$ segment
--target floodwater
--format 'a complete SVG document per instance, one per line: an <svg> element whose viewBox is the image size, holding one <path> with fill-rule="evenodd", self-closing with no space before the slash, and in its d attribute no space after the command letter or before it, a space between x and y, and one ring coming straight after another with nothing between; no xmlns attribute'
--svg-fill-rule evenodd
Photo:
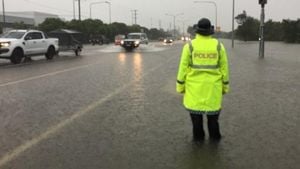
<svg viewBox="0 0 300 169"><path fill-rule="evenodd" d="M265 59L258 59L258 42L242 42L236 41L235 48L231 50L231 40L222 40L227 49L230 66L230 93L224 96L223 109L220 118L220 124L223 137L219 143L211 142L207 136L203 143L195 143L192 139L191 121L188 114L182 106L182 95L176 93L175 89L177 69L182 43L167 46L159 44L141 48L133 52L125 52L114 46L100 47L93 47L89 49L90 54L78 59L62 60L47 64L32 64L14 68L0 68L4 72L10 72L28 80L0 86L2 107L0 116L7 121L1 121L0 162L0 169L107 169L290 169L296 169L300 164L299 156L300 150L299 118L300 108L300 69L299 62L300 45L296 45L273 42L266 42ZM37 70L49 72L62 67L77 66L82 63L90 65L74 71L69 68L67 72L62 72L36 79L29 79L26 71ZM7 81L16 79L0 74ZM15 108L20 106L24 111ZM18 100L23 101L15 104Z"/></svg>

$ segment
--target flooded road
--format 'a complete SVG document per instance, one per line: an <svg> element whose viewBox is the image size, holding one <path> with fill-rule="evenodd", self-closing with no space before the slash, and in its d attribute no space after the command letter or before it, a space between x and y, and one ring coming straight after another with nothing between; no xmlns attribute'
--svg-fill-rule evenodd
<svg viewBox="0 0 300 169"><path fill-rule="evenodd" d="M251 169L255 168L272 169L296 169L300 164L299 155L300 151L299 118L300 74L299 61L300 45L290 45L272 42L266 43L266 49L265 60L258 59L258 42L237 42L234 50L230 48L231 40L222 40L227 48L230 65L230 78L231 92L225 96L220 122L223 139L218 143L210 142L208 138L201 144L192 142L191 122L188 114L181 105L182 96L176 93L175 88L178 63L183 43L179 42L167 46L158 43L154 43L144 46L133 52L126 52L117 46L110 45L104 46L87 46L80 57L76 57L65 54L49 62L42 59L16 66L1 62L0 75L0 169L7 169L120 169Z"/></svg>

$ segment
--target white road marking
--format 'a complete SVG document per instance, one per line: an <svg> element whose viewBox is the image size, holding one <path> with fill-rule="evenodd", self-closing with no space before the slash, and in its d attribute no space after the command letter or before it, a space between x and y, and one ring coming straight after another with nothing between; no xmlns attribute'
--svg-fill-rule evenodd
<svg viewBox="0 0 300 169"><path fill-rule="evenodd" d="M134 83L135 82L131 82L131 83L126 84L118 88L114 91L103 98L91 104L79 111L75 113L70 117L62 121L56 125L50 127L43 133L32 139L27 141L6 154L2 157L0 159L0 168L11 161L18 157L21 154L27 150L38 144L42 141L48 138L58 132L66 126L70 124L75 120L86 114L92 110L99 106L111 98L115 96L123 91ZM154 67L142 76L143 78L160 67L164 65L162 63ZM76 68L71 68L73 69L67 69L63 71L59 71L55 73L51 73L50 75L51 75L68 71L74 70ZM91 66L89 65L84 65L86 66L76 67L78 68L76 69ZM45 78L45 75L41 76Z"/></svg>

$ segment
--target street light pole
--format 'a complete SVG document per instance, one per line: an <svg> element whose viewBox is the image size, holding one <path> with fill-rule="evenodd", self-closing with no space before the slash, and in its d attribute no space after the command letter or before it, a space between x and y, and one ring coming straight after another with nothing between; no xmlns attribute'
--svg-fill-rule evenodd
<svg viewBox="0 0 300 169"><path fill-rule="evenodd" d="M4 0L2 0L2 4L3 14L3 21L2 32L4 32L6 24L5 13L5 9Z"/></svg>
<svg viewBox="0 0 300 169"><path fill-rule="evenodd" d="M105 4L106 2L109 6L109 24L111 24L111 3L109 1L105 1Z"/></svg>
<svg viewBox="0 0 300 169"><path fill-rule="evenodd" d="M176 25L175 27L176 23L175 24L176 20L176 17L184 14L182 13L180 13L175 15L169 14L168 13L165 15L170 16L174 17L173 18L173 25L174 31L173 35L175 39L176 34L175 36L176 32Z"/></svg>
<svg viewBox="0 0 300 169"><path fill-rule="evenodd" d="M75 20L76 19L75 16L75 0L73 0L73 19Z"/></svg>
<svg viewBox="0 0 300 169"><path fill-rule="evenodd" d="M194 1L194 3L209 3L214 5L215 7L215 28L216 30L218 26L217 23L218 23L217 19L217 15L218 15L217 13L218 9L217 11L217 6L216 2L212 1Z"/></svg>
<svg viewBox="0 0 300 169"><path fill-rule="evenodd" d="M105 3L109 5L109 22L111 25L111 3L108 1L103 1L99 2L94 2L90 3L89 7L90 5L90 19L92 19L92 5Z"/></svg>
<svg viewBox="0 0 300 169"><path fill-rule="evenodd" d="M79 21L81 21L81 2L82 1L78 0L78 9L79 15L78 13L79 17Z"/></svg>
<svg viewBox="0 0 300 169"><path fill-rule="evenodd" d="M259 4L261 5L261 11L260 26L260 35L259 42L260 40L259 47L259 56L260 58L264 58L264 22L265 16L264 9L265 5L267 2L267 0L259 0Z"/></svg>
<svg viewBox="0 0 300 169"><path fill-rule="evenodd" d="M233 0L233 4L232 11L233 9L232 14L232 48L234 48L234 24L235 10L235 0Z"/></svg>
<svg viewBox="0 0 300 169"><path fill-rule="evenodd" d="M181 21L183 25L182 26L182 36L185 36L185 31L186 33L185 26L186 24L185 23L190 20L180 20L180 23Z"/></svg>

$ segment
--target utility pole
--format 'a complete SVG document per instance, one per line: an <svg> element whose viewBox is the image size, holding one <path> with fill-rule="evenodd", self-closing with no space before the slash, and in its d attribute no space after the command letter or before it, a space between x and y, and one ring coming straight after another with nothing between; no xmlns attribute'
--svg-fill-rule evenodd
<svg viewBox="0 0 300 169"><path fill-rule="evenodd" d="M5 14L5 9L4 0L2 0L3 16L3 21L2 32L6 31L5 30L6 23Z"/></svg>
<svg viewBox="0 0 300 169"><path fill-rule="evenodd" d="M176 22L175 24L176 20L176 17L181 15L185 15L183 13L175 14L177 15L169 14L168 13L165 15L173 17L173 26L174 30L173 35L175 39L176 33Z"/></svg>
<svg viewBox="0 0 300 169"><path fill-rule="evenodd" d="M111 3L109 1L105 1L105 4L106 2L109 6L109 23L110 25L112 21L111 20Z"/></svg>
<svg viewBox="0 0 300 169"><path fill-rule="evenodd" d="M161 20L160 19L158 24L159 26L159 31L161 28Z"/></svg>
<svg viewBox="0 0 300 169"><path fill-rule="evenodd" d="M78 7L79 17L79 21L81 21L81 2L82 1L78 0Z"/></svg>
<svg viewBox="0 0 300 169"><path fill-rule="evenodd" d="M137 23L137 11L139 10L132 10L133 20L134 21L133 24L136 25Z"/></svg>
<svg viewBox="0 0 300 169"><path fill-rule="evenodd" d="M182 21L182 36L185 36L185 32L186 32L185 26L186 24L185 23L189 20L180 20L181 23Z"/></svg>
<svg viewBox="0 0 300 169"><path fill-rule="evenodd" d="M234 48L234 25L235 11L235 0L233 0L233 4L232 11L233 9L232 14L232 48Z"/></svg>
<svg viewBox="0 0 300 169"><path fill-rule="evenodd" d="M111 3L108 1L101 1L99 2L91 2L89 6L90 6L90 19L92 19L92 7L93 5L105 3L108 4L109 8L109 24L111 24Z"/></svg>
<svg viewBox="0 0 300 169"><path fill-rule="evenodd" d="M259 4L261 5L261 11L260 26L260 35L259 42L260 40L259 47L259 58L264 58L264 22L265 16L264 9L265 5L267 2L267 0L259 0Z"/></svg>
<svg viewBox="0 0 300 169"><path fill-rule="evenodd" d="M76 19L75 16L75 0L73 0L73 19L75 20Z"/></svg>

